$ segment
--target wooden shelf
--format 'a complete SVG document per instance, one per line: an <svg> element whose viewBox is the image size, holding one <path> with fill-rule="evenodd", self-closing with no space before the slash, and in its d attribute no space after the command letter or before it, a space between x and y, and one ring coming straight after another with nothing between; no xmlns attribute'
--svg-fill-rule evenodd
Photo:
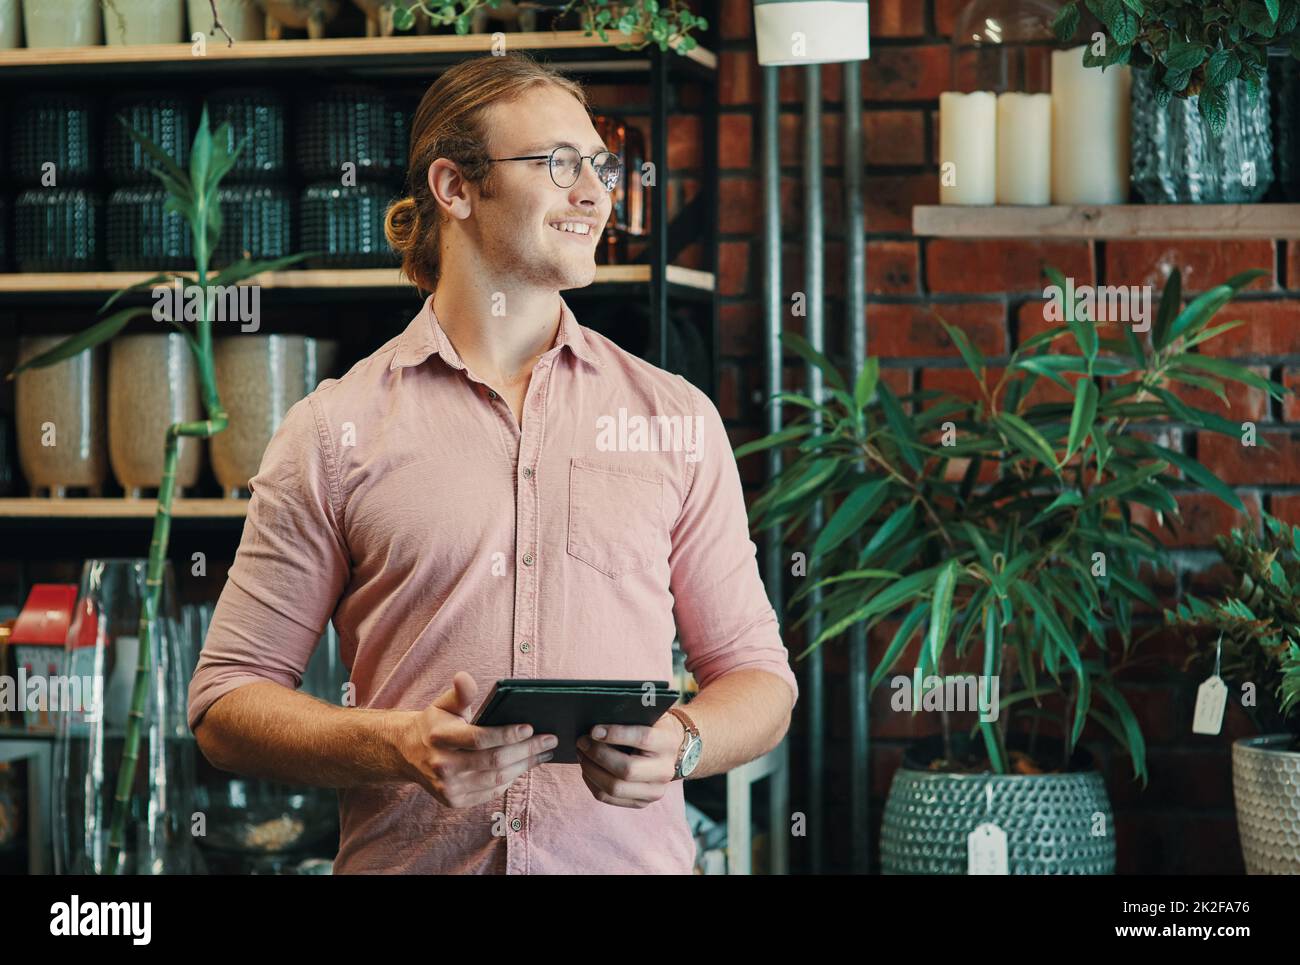
<svg viewBox="0 0 1300 965"><path fill-rule="evenodd" d="M1247 239L1300 237L1300 204L1254 204L1250 205L1126 205L1104 206L968 206L946 205L917 206L913 208L913 233L919 236L964 239L1036 238L1041 239Z"/></svg>
<svg viewBox="0 0 1300 965"><path fill-rule="evenodd" d="M157 499L101 498L0 498L0 519L152 519L156 511ZM220 519L241 518L246 515L248 500L223 498L178 498L173 501L172 518L199 519Z"/></svg>
<svg viewBox="0 0 1300 965"><path fill-rule="evenodd" d="M403 288L411 285L396 267L372 269L320 269L267 272L247 280L242 284L256 284L263 288L300 289ZM113 292L152 277L157 272L121 272L103 271L70 273L0 273L0 293ZM650 265L597 265L595 284L648 284L651 276ZM702 291L712 291L715 276L710 272L669 265L666 272L668 283Z"/></svg>
<svg viewBox="0 0 1300 965"><path fill-rule="evenodd" d="M222 37L208 37L205 56L195 56L191 44L106 45L60 48L23 48L0 51L0 77L6 72L29 71L34 69L128 67L146 65L200 70L211 66L276 67L384 64L404 63L426 70L436 62L450 62L469 55L490 53L494 42L492 33L460 35L399 36L374 38L350 37L281 40L241 41L227 47ZM583 68L614 70L648 69L651 47L641 51L623 51L595 36L588 37L579 29L506 34L511 50L546 51L554 57L569 52L582 56ZM717 54L698 46L683 55L672 54L712 72L717 68ZM589 59L592 53L609 55L604 59ZM641 35L631 35L626 40L639 43ZM624 39L613 30L611 38Z"/></svg>

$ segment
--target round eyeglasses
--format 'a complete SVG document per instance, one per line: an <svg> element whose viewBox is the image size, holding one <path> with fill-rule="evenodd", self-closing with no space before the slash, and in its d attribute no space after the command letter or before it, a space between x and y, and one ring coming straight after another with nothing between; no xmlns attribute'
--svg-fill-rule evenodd
<svg viewBox="0 0 1300 965"><path fill-rule="evenodd" d="M607 191L612 192L618 183L622 170L622 162L615 153L604 151L584 157L576 147L561 145L552 150L549 155L535 155L493 159L489 161L547 160L551 178L558 188L570 188L576 183L580 175L582 162L589 159L598 178Z"/></svg>

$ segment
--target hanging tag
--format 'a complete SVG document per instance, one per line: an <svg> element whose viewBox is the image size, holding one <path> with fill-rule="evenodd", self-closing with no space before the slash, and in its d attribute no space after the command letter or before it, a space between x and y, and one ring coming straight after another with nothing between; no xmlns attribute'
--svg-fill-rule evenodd
<svg viewBox="0 0 1300 965"><path fill-rule="evenodd" d="M1227 685L1216 673L1199 686L1194 716L1193 732L1198 734L1217 735L1221 733L1227 698Z"/></svg>
<svg viewBox="0 0 1300 965"><path fill-rule="evenodd" d="M1009 875L1007 840L1006 833L992 820L988 820L975 828L968 836L968 875ZM993 815L993 787L990 783L985 786L987 812L990 819Z"/></svg>
<svg viewBox="0 0 1300 965"><path fill-rule="evenodd" d="M976 827L968 836L968 875L1008 875L1008 854L1006 833L994 823L986 822Z"/></svg>

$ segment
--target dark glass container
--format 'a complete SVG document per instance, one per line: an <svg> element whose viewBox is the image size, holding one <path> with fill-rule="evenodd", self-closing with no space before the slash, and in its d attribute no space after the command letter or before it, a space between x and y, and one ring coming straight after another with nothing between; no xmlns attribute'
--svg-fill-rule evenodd
<svg viewBox="0 0 1300 965"><path fill-rule="evenodd" d="M84 271L99 268L101 264L100 234L103 218L102 199L98 193L83 188L33 188L22 192L15 198L15 253L18 270L24 272Z"/></svg>
<svg viewBox="0 0 1300 965"><path fill-rule="evenodd" d="M184 270L193 268L193 240L189 223L177 212L164 210L168 194L163 188L133 187L117 188L108 198L106 214L106 257L113 270Z"/></svg>
<svg viewBox="0 0 1300 965"><path fill-rule="evenodd" d="M297 115L295 144L297 169L307 178L340 181L350 172L343 165L354 164L357 179L399 181L404 174L405 143L399 145L400 135L393 129L402 127L391 97L378 89L357 85L332 88L301 105Z"/></svg>
<svg viewBox="0 0 1300 965"><path fill-rule="evenodd" d="M98 149L93 99L74 93L29 94L14 107L10 122L9 171L18 187L41 187L50 170L43 166L52 162L55 182L48 187L73 187L88 185L95 178Z"/></svg>
<svg viewBox="0 0 1300 965"><path fill-rule="evenodd" d="M263 259L283 257L291 253L293 217L293 199L290 190L280 185L223 185L218 192L222 218L222 229L213 263L223 267L242 258Z"/></svg>
<svg viewBox="0 0 1300 965"><path fill-rule="evenodd" d="M137 93L117 96L110 101L105 134L106 155L104 172L117 185L160 184L152 172L160 166L130 135L123 121L148 138L174 160L184 170L188 170L190 148L194 127L194 114L188 101L184 98Z"/></svg>
<svg viewBox="0 0 1300 965"><path fill-rule="evenodd" d="M365 182L349 187L341 186L331 181L308 186L303 192L300 205L301 245L305 251L320 252L306 263L313 268L339 267L351 268L396 266L401 259L388 244L384 231L384 220L387 207L395 198L395 193L389 186Z"/></svg>
<svg viewBox="0 0 1300 965"><path fill-rule="evenodd" d="M247 140L229 175L231 180L243 182L259 182L283 179L288 173L286 142L287 111L285 98L272 91L253 88L239 88L217 91L208 101L210 124L214 133L225 123L230 123L227 149L233 152L243 139Z"/></svg>

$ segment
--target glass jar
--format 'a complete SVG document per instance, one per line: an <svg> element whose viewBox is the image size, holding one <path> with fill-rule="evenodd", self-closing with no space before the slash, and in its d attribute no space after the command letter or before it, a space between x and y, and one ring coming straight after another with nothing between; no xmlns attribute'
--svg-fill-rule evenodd
<svg viewBox="0 0 1300 965"><path fill-rule="evenodd" d="M147 559L88 559L83 567L74 617L68 633L63 672L77 681L82 699L58 714L55 745L54 834L56 872L63 874L107 874L109 839L117 805L115 799L126 740L126 728L139 655L141 603L146 589ZM149 630L148 683L131 795L126 811L120 872L128 874L188 874L205 870L191 832L194 804L195 743L186 723L185 644L176 606L172 568L169 561L164 566L160 605Z"/></svg>
<svg viewBox="0 0 1300 965"><path fill-rule="evenodd" d="M1214 135L1199 113L1198 96L1171 98L1166 108L1158 106L1155 97L1155 83L1149 70L1133 71L1131 111L1132 182L1146 203L1252 203L1261 200L1274 180L1274 151L1268 75L1263 76L1260 93L1252 101L1242 80L1232 80L1227 86L1227 123L1221 135Z"/></svg>

